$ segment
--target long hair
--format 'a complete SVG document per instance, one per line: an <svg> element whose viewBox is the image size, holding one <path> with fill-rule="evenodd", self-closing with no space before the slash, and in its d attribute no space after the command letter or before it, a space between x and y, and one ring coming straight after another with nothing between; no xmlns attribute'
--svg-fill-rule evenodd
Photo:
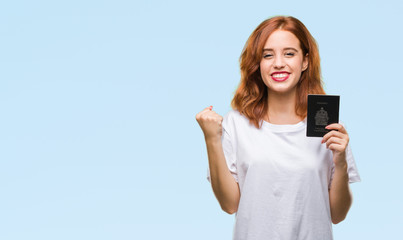
<svg viewBox="0 0 403 240"><path fill-rule="evenodd" d="M325 94L321 77L319 51L315 40L302 22L295 18L290 16L277 16L264 21L252 32L244 47L240 59L241 80L233 98L231 104L232 108L239 111L243 115L247 117L251 123L255 125L257 128L261 128L261 124L268 110L268 90L262 79L260 71L260 63L262 59L264 46L269 36L275 31L280 29L293 33L299 40L303 55L308 54L308 68L302 72L300 79L297 85L297 98L295 106L296 114L305 119L307 112L307 94Z"/></svg>

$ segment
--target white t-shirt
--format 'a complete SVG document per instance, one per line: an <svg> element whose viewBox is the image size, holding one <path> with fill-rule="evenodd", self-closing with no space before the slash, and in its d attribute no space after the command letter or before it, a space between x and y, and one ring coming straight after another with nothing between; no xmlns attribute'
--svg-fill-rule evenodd
<svg viewBox="0 0 403 240"><path fill-rule="evenodd" d="M254 125L250 124L248 119L235 110L231 110L224 116L222 142L224 153L229 170L239 185L241 194L238 210L235 216L235 225L233 235L233 240L329 240L333 239L328 190L330 186L334 172L333 155L331 150L326 148L326 144L321 144L322 137L306 137L306 119L296 124L290 125L277 125L264 121L261 129L257 129ZM346 152L348 167L349 183L361 181L349 144ZM209 169L207 178L210 182Z"/></svg>

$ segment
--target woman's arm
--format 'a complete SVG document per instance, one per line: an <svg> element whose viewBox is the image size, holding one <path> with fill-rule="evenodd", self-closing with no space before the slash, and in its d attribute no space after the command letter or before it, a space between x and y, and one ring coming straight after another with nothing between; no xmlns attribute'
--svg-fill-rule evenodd
<svg viewBox="0 0 403 240"><path fill-rule="evenodd" d="M204 133L207 148L210 174L210 181L212 185L213 191L222 209L231 215L237 211L240 197L240 192L238 184L230 172L227 165L221 141L222 133L222 125L223 117L212 110L212 105L196 115L196 119Z"/></svg>
<svg viewBox="0 0 403 240"><path fill-rule="evenodd" d="M329 197L331 213L331 216L333 224L337 224L345 219L350 208L352 204L352 194L351 190L349 186L349 179L347 169L347 163L343 164L335 165L335 169L334 173L333 178L329 192ZM344 156L345 159L345 153Z"/></svg>
<svg viewBox="0 0 403 240"><path fill-rule="evenodd" d="M221 139L206 139L206 144L207 148L209 165L210 173L210 179L214 193L223 211L232 214L237 211L240 197L239 185L231 174L227 166L222 146Z"/></svg>
<svg viewBox="0 0 403 240"><path fill-rule="evenodd" d="M334 172L333 178L329 192L329 198L331 214L332 223L337 224L345 219L350 208L352 204L352 194L349 185L348 166L346 156L346 152L347 146L349 142L349 137L343 125L336 123L327 126L326 128L330 130L338 130L336 131L331 131L323 137L322 143L326 143L328 149L332 150L333 154L333 159L335 171Z"/></svg>

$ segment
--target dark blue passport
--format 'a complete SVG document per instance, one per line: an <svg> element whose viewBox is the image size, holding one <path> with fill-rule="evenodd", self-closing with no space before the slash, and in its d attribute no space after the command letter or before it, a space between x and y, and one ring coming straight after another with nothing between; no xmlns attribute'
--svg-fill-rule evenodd
<svg viewBox="0 0 403 240"><path fill-rule="evenodd" d="M324 128L330 124L339 122L339 110L340 96L336 95L317 95L309 94L308 97L307 120L307 137L322 137L330 131Z"/></svg>

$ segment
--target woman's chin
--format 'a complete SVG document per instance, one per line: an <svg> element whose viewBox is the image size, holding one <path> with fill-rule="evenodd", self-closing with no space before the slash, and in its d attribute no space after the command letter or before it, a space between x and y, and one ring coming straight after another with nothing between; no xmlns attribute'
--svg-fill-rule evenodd
<svg viewBox="0 0 403 240"><path fill-rule="evenodd" d="M294 88L286 86L282 87L278 86L274 87L269 88L269 93L272 92L272 93L283 94L288 94L296 91L296 90L295 86Z"/></svg>

